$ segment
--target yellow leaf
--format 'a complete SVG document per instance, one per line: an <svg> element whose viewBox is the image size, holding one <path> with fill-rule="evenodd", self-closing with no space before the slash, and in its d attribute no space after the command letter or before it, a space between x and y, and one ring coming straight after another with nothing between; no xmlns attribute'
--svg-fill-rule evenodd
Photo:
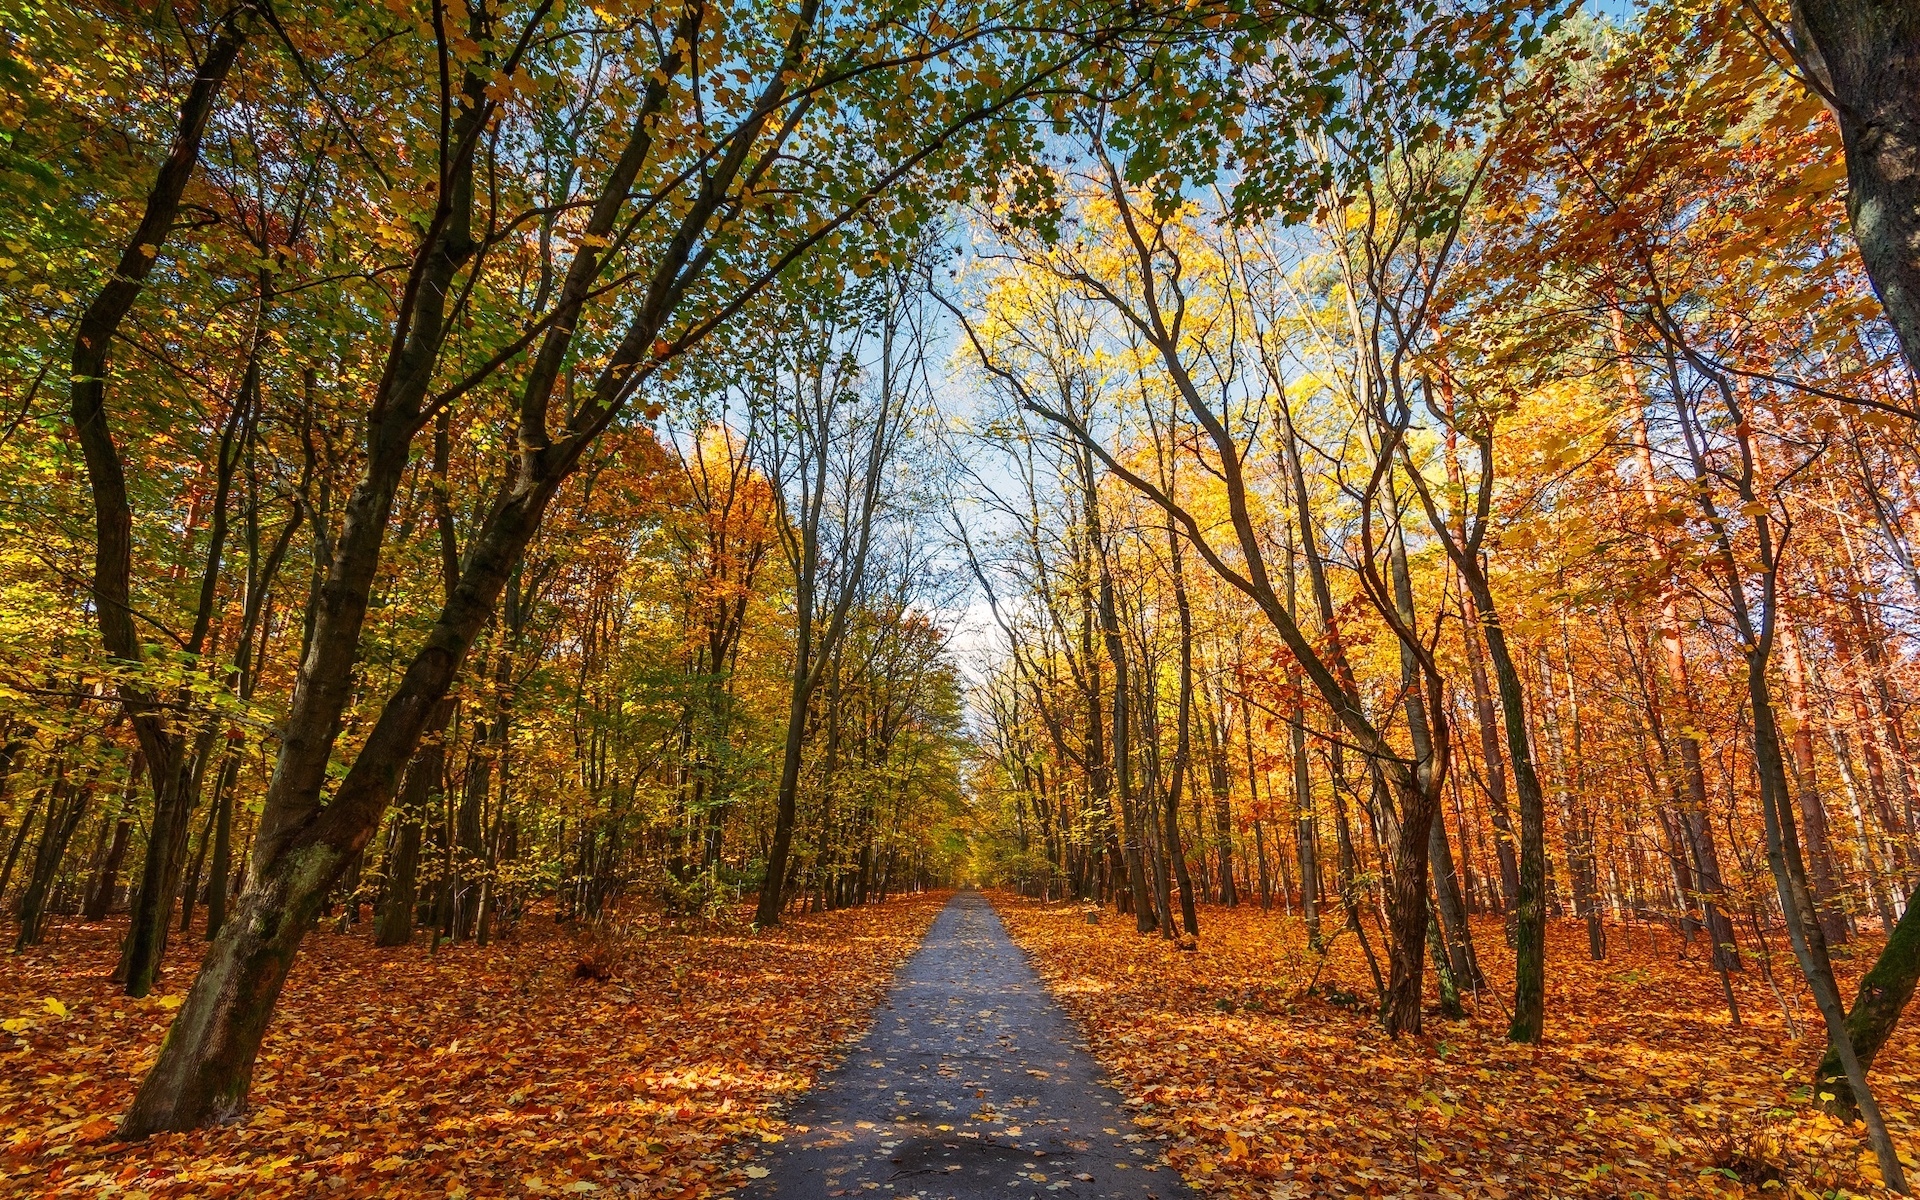
<svg viewBox="0 0 1920 1200"><path fill-rule="evenodd" d="M56 998L48 997L43 1000L42 1009L49 1014L63 1018L69 1015L69 1011L65 1005Z"/></svg>

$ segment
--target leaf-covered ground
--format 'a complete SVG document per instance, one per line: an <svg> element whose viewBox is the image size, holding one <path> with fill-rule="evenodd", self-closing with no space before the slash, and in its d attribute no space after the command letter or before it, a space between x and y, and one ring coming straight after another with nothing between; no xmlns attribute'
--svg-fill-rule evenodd
<svg viewBox="0 0 1920 1200"><path fill-rule="evenodd" d="M589 1194L693 1198L742 1181L738 1144L778 1139L776 1109L808 1086L840 1042L856 1033L947 897L936 893L838 913L796 918L774 931L752 935L740 918L676 927L642 920L596 943L542 919L529 919L517 941L485 947L376 949L365 937L316 932L308 938L255 1074L252 1114L241 1126L122 1145L111 1138L114 1123L155 1051L202 945L197 936L174 950L161 995L131 1001L106 982L120 926L71 926L0 970L0 1193L40 1196L495 1196ZM605 983L574 976L589 950L611 969Z"/></svg>
<svg viewBox="0 0 1920 1200"><path fill-rule="evenodd" d="M1790 1038L1776 997L1757 968L1736 984L1746 1024L1731 1029L1715 976L1697 958L1679 962L1678 939L1640 927L1613 931L1606 962L1589 961L1583 926L1558 926L1549 933L1549 1044L1534 1050L1504 1039L1512 970L1497 921L1475 925L1490 985L1469 1021L1430 1020L1424 1038L1390 1042L1365 1009L1373 987L1356 943L1343 936L1308 994L1316 965L1296 920L1251 909L1203 908L1198 950L1184 953L1107 912L1090 925L1081 907L995 894L995 905L1058 999L1072 1011L1136 1114L1186 1177L1211 1194L1246 1200L1335 1195L1475 1197L1825 1195L1879 1192L1863 1129L1846 1130L1805 1103L1819 1017L1806 993L1781 981L1804 1037ZM1876 1090L1905 1156L1920 1151L1920 1036L1904 1025L1875 1064ZM1861 946L1839 965L1847 992L1877 946ZM1772 945L1776 974L1795 971L1783 942Z"/></svg>

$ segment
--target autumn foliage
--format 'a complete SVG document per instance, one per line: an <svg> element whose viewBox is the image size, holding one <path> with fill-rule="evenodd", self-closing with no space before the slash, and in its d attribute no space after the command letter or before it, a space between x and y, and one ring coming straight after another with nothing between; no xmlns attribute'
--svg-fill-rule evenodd
<svg viewBox="0 0 1920 1200"><path fill-rule="evenodd" d="M7 1181L27 1191L632 1190L678 1197L729 1182L721 1142L752 1133L874 997L939 890L970 881L1073 906L1009 911L1195 1179L1258 1200L1328 1189L1631 1193L1776 1184L1826 1190L1904 1186L1920 917L1920 11L1911 0L1346 0L376 0L286 6L261 0L0 0L0 900Z"/></svg>
<svg viewBox="0 0 1920 1200"><path fill-rule="evenodd" d="M1554 1036L1540 1048L1513 1044L1505 1037L1507 966L1488 962L1488 984L1467 1020L1434 1025L1426 1037L1393 1041L1383 1036L1364 999L1372 985L1350 939L1336 942L1325 957L1308 949L1300 920L1251 907L1203 909L1207 936L1191 954L1134 935L1109 918L1089 924L1082 905L1030 901L1002 893L995 906L1054 994L1086 1028L1092 1048L1123 1091L1138 1126L1159 1140L1172 1165L1209 1195L1248 1200L1338 1195L1685 1197L1877 1195L1877 1173L1856 1134L1808 1106L1811 1065L1758 977L1739 984L1749 1021L1730 1028L1711 977L1659 926L1617 930L1607 962L1584 962L1584 930L1570 922L1552 926ZM1920 1130L1920 1050L1908 1037L1883 1059L1889 1121L1906 1146ZM1783 982L1802 1020L1812 1011L1802 986ZM1498 923L1480 922L1486 944L1498 943Z"/></svg>
<svg viewBox="0 0 1920 1200"><path fill-rule="evenodd" d="M153 1196L634 1195L692 1200L740 1182L752 1145L779 1138L778 1113L858 1030L947 896L934 893L791 922L756 935L736 910L714 920L623 919L597 931L534 920L520 940L480 947L380 949L359 936L317 932L288 991L254 1079L258 1106L244 1125L162 1137L136 1147L110 1140L116 1120L180 1001L177 990L135 1001L118 993L96 968L118 931L112 924L71 928L12 963L0 980L6 1049L0 1056L0 1194L93 1197L116 1189ZM604 969L605 981L580 980L575 969L589 958ZM168 982L181 985L191 956L177 952Z"/></svg>

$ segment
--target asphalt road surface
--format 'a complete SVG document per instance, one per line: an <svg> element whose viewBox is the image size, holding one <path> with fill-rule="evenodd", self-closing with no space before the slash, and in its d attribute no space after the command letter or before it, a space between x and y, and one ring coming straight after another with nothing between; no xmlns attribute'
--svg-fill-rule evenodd
<svg viewBox="0 0 1920 1200"><path fill-rule="evenodd" d="M914 1197L920 1200L1192 1200L1194 1193L1160 1160L1158 1146L1137 1134L1072 1023L1051 999L981 895L962 892L939 914L922 946L903 968L866 1038L788 1115L794 1131L755 1162L768 1173L743 1189L748 1200L825 1200L829 1197Z"/></svg>

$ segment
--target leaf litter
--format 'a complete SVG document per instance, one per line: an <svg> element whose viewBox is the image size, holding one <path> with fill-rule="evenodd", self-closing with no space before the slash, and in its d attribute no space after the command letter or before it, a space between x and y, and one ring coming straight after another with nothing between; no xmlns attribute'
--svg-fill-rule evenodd
<svg viewBox="0 0 1920 1200"><path fill-rule="evenodd" d="M1885 1196L1862 1126L1847 1128L1809 1103L1819 1017L1809 995L1788 993L1803 1037L1794 1040L1758 968L1735 980L1745 1024L1732 1028L1713 972L1666 930L1615 931L1606 961L1588 960L1584 927L1550 925L1547 1043L1534 1049L1505 1038L1512 978L1499 919L1475 919L1475 938L1490 987L1468 997L1469 1020L1446 1021L1430 1008L1422 1037L1388 1040L1371 1012L1371 974L1350 934L1335 939L1324 964L1307 948L1301 921L1249 908L1202 907L1199 947L1188 953L1112 914L1090 922L1085 905L1024 899L1002 892L993 898L1011 935L1082 1029L1140 1126L1196 1188L1230 1200L1285 1200L1313 1196L1448 1197L1798 1197ZM1920 1052L1911 1022L1900 1027L1874 1064L1876 1090L1903 1158L1920 1150ZM1847 993L1879 947L1863 939L1838 966Z"/></svg>
<svg viewBox="0 0 1920 1200"><path fill-rule="evenodd" d="M780 1112L863 1026L947 897L936 892L833 913L799 917L755 934L746 909L714 921L629 920L598 936L530 917L516 940L480 947L378 949L362 936L315 931L295 966L254 1074L251 1111L241 1124L127 1144L113 1140L114 1128L157 1049L203 947L198 938L174 937L161 993L135 1001L107 981L121 926L69 925L0 971L0 1194L57 1197L639 1196L697 1200L745 1181L754 1144L781 1140Z"/></svg>

